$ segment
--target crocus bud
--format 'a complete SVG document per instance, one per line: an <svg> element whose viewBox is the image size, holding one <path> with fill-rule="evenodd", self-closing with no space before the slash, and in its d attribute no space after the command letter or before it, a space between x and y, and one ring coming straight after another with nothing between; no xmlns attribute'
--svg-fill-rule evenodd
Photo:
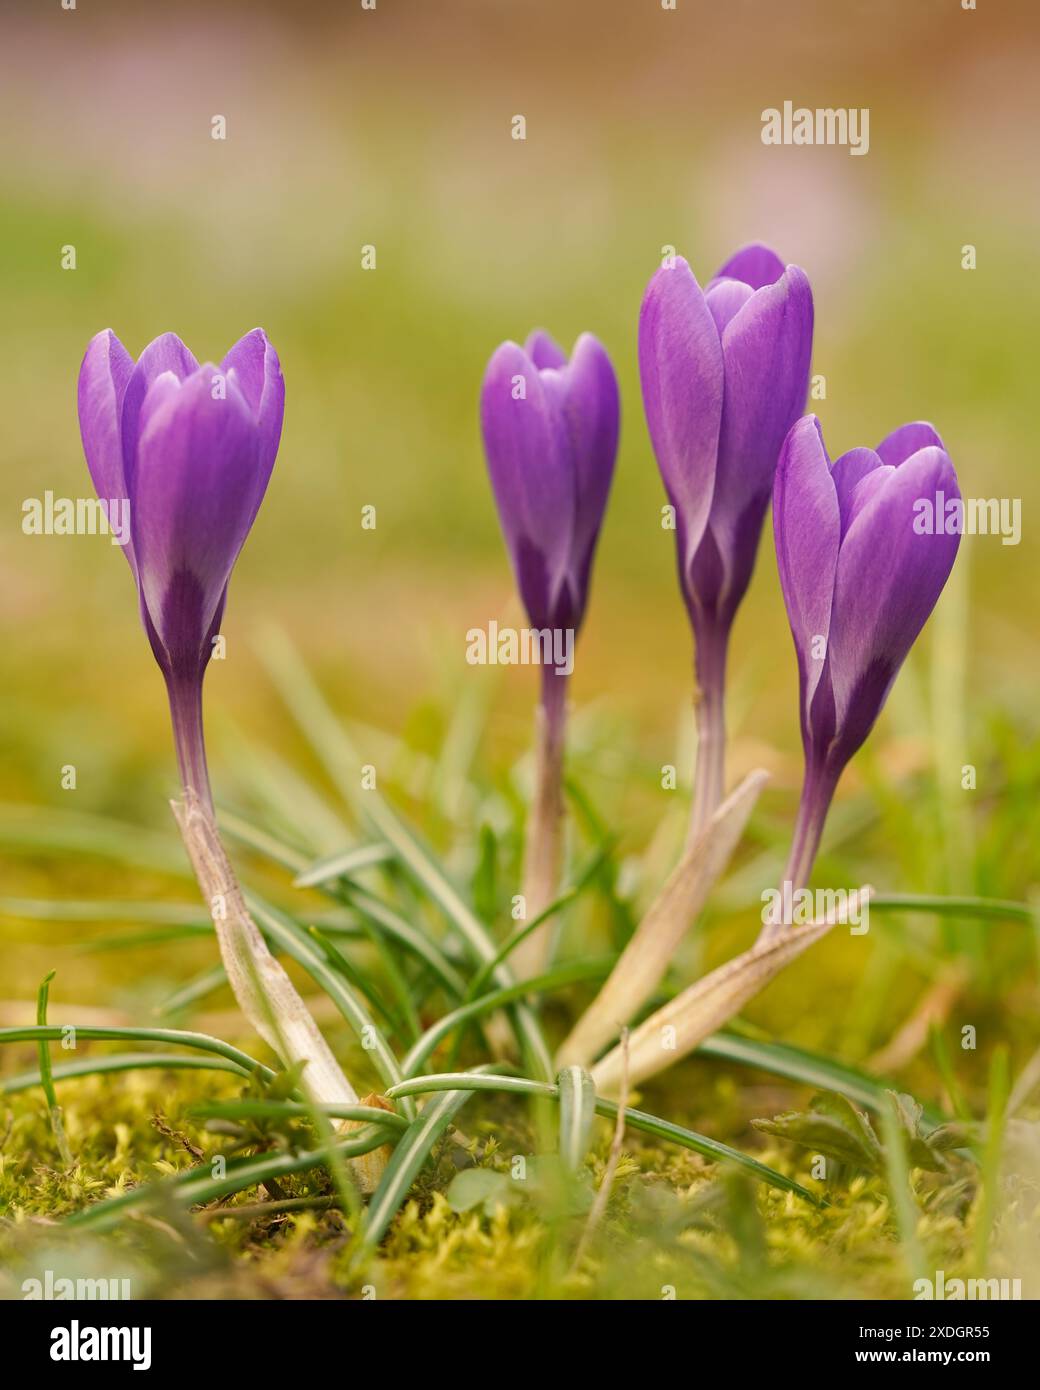
<svg viewBox="0 0 1040 1390"><path fill-rule="evenodd" d="M135 364L111 329L101 332L90 342L81 367L78 391L80 425L86 459L98 496L129 502L130 540L125 549L138 588L142 621L168 686L182 780L206 805L210 801L201 724L201 682L223 614L229 576L264 496L280 440L285 389L276 354L263 331L257 328L238 341L219 366L199 363L174 333L153 340Z"/></svg>
<svg viewBox="0 0 1040 1390"><path fill-rule="evenodd" d="M537 727L535 791L527 832L524 879L525 922L540 914L555 897L561 860L562 780L566 683L571 661L559 662L561 651L570 657L586 608L593 559L614 470L619 428L619 396L615 373L605 349L591 334L581 334L569 359L547 333L535 331L523 348L512 342L503 343L492 356L485 375L481 397L481 421L485 450L499 516L521 598L533 629L541 633L542 694ZM520 974L532 974L546 957L548 927L518 946L513 963Z"/></svg>
<svg viewBox="0 0 1040 1390"><path fill-rule="evenodd" d="M952 568L961 537L939 525L921 525L923 502L929 509L960 497L955 471L938 434L928 423L902 425L874 449L856 448L830 463L817 417L809 415L793 426L784 444L776 473L773 507L776 548L780 579L798 659L805 778L791 858L785 876L796 888L807 882L832 795L842 770L872 729L899 669L937 601Z"/></svg>
<svg viewBox="0 0 1040 1390"><path fill-rule="evenodd" d="M767 247L752 244L735 253L703 292L687 262L679 256L654 274L644 295L639 326L639 360L645 409L651 441L674 514L679 580L694 632L698 701L698 756L691 834L701 833L722 798L724 786L724 690L727 647L733 619L750 581L779 451L787 431L804 410L808 387L813 329L813 300L807 276L796 266L787 266Z"/></svg>
<svg viewBox="0 0 1040 1390"><path fill-rule="evenodd" d="M619 398L615 374L607 353L595 337L586 333L578 339L570 360L547 333L535 331L523 348L512 342L503 343L492 356L482 385L481 422L488 465L500 520L523 603L533 627L578 630L586 608L592 562L613 474L619 430Z"/></svg>

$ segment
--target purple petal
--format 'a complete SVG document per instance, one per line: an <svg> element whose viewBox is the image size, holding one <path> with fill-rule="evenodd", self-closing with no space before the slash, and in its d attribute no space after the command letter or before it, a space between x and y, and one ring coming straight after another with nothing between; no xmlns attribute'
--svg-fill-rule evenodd
<svg viewBox="0 0 1040 1390"><path fill-rule="evenodd" d="M125 484L120 426L123 401L134 367L133 360L111 329L96 334L89 344L81 365L78 384L78 413L84 452L91 477L98 497L109 500L124 499L128 496ZM136 562L132 541L123 547L136 579Z"/></svg>
<svg viewBox="0 0 1040 1390"><path fill-rule="evenodd" d="M741 281L732 279L716 279L704 295L718 331L721 336L731 320L744 305L754 292L751 287Z"/></svg>
<svg viewBox="0 0 1040 1390"><path fill-rule="evenodd" d="M499 517L523 601L534 626L551 625L554 600L567 578L575 519L575 484L570 448L559 407L566 389L561 373L548 370L541 374L525 352L516 343L506 342L494 352L484 378L481 395L481 421L485 450ZM523 388L522 399L514 394Z"/></svg>
<svg viewBox="0 0 1040 1390"><path fill-rule="evenodd" d="M523 348L531 360L538 369L550 368L559 369L567 364L567 355L545 330L537 329L530 333Z"/></svg>
<svg viewBox="0 0 1040 1390"><path fill-rule="evenodd" d="M240 339L223 359L222 368L241 392L256 418L259 431L259 464L251 521L255 519L267 487L280 443L284 415L285 387L278 356L263 330L256 328Z"/></svg>
<svg viewBox="0 0 1040 1390"><path fill-rule="evenodd" d="M783 444L777 466L773 496L774 533L780 582L800 666L803 735L808 735L808 712L825 666L840 539L839 503L817 417L809 414L794 425ZM825 639L820 653L813 656L813 638Z"/></svg>
<svg viewBox="0 0 1040 1390"><path fill-rule="evenodd" d="M207 660L206 639L224 596L228 579L252 522L260 448L258 431L243 395L230 388L225 399L214 398L211 382L219 369L208 363L185 381L179 382L175 371L159 374L142 405L135 491L131 514L143 603L170 670L193 669Z"/></svg>
<svg viewBox="0 0 1040 1390"><path fill-rule="evenodd" d="M853 521L841 545L836 572L829 663L843 757L847 759L862 744L883 705L896 674L934 606L950 573L959 544L959 534L919 534L914 527L916 502L943 492L948 499L960 496L953 464L940 448L926 447L892 470Z"/></svg>
<svg viewBox="0 0 1040 1390"><path fill-rule="evenodd" d="M612 480L618 443L620 404L616 376L608 353L593 335L585 333L577 341L569 364L560 374L566 386L562 402L563 420L570 440L575 482L575 521L572 548L572 570L579 613L584 610L592 555L601 526Z"/></svg>
<svg viewBox="0 0 1040 1390"><path fill-rule="evenodd" d="M879 456L874 450L861 447L852 449L838 459L832 466L832 476L838 497L841 513L843 536L847 529L853 494L858 484L866 475L882 466L882 462Z"/></svg>
<svg viewBox="0 0 1040 1390"><path fill-rule="evenodd" d="M892 466L884 464L865 473L852 490L847 510L842 513L842 536L846 534L856 519L878 492L883 489L895 470Z"/></svg>
<svg viewBox="0 0 1040 1390"><path fill-rule="evenodd" d="M639 330L639 360L645 411L652 444L670 501L681 517L686 549L679 559L684 575L705 531L714 487L724 385L722 350L714 319L689 265L680 257L672 268L660 268L651 279L642 303Z"/></svg>
<svg viewBox="0 0 1040 1390"><path fill-rule="evenodd" d="M741 281L755 290L774 283L778 280L785 270L784 262L768 247L761 243L751 243L737 251L717 272L713 283L725 278Z"/></svg>
<svg viewBox="0 0 1040 1390"><path fill-rule="evenodd" d="M198 364L192 353L174 333L166 333L152 341L143 351L127 384L122 407L121 428L125 484L132 509L134 504L140 410L148 390L155 378L165 372L170 372L182 382L198 369Z"/></svg>
<svg viewBox="0 0 1040 1390"><path fill-rule="evenodd" d="M789 266L777 282L755 292L730 321L722 335L725 387L714 494L710 511L710 526L726 573L722 591L709 599L723 615L732 615L745 592L752 572L761 528L771 491L778 455L786 435L804 409L808 386L813 330L813 306L810 285L801 269Z"/></svg>
<svg viewBox="0 0 1040 1390"><path fill-rule="evenodd" d="M928 447L944 448L943 442L938 433L930 423L919 421L905 424L888 435L877 447L877 453L885 464L896 466L900 465L917 452Z"/></svg>

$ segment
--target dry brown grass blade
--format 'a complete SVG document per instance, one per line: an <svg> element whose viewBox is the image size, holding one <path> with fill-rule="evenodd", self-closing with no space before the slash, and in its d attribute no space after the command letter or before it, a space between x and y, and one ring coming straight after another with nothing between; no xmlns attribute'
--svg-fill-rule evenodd
<svg viewBox="0 0 1040 1390"><path fill-rule="evenodd" d="M716 811L705 832L686 848L680 861L638 927L599 994L579 1020L559 1051L558 1065L587 1065L603 1046L614 1039L656 989L672 961L677 946L698 915L736 847L754 805L769 775L758 769L750 773Z"/></svg>
<svg viewBox="0 0 1040 1390"><path fill-rule="evenodd" d="M198 798L188 791L183 801L172 803L173 811L202 893L212 917L225 970L235 996L251 1027L287 1066L305 1061L302 1083L315 1103L358 1104L358 1097L285 970L273 955L246 909L240 887L223 848L215 822ZM386 1159L377 1151L352 1159L352 1168L364 1192L374 1191ZM356 1126L349 1120L339 1126L345 1130Z"/></svg>
<svg viewBox="0 0 1040 1390"><path fill-rule="evenodd" d="M733 1017L752 997L763 989L778 973L822 937L840 920L838 911L803 927L787 928L783 936L763 946L758 944L696 982L643 1022L629 1038L629 1083L634 1086L689 1054L699 1043ZM620 1048L615 1048L591 1070L597 1093L608 1095L617 1092L624 1064ZM850 895L849 912L855 912L856 902L871 891L864 888Z"/></svg>

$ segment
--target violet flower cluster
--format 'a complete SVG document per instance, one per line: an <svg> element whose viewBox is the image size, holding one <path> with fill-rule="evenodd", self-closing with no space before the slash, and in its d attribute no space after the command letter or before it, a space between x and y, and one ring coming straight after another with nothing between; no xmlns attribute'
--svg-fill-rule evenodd
<svg viewBox="0 0 1040 1390"><path fill-rule="evenodd" d="M771 498L782 587L798 655L806 771L787 877L807 881L840 771L868 735L901 664L939 596L956 556L957 535L919 535L911 523L914 500L938 492L958 496L954 467L931 425L904 425L874 450L855 449L830 465L815 418L803 415L808 391L815 312L806 273L757 243L737 251L702 290L686 260L672 256L652 275L639 318L638 355L647 427L666 490L676 537L679 583L695 639L698 743L688 857L721 815L725 784L725 680L730 631L752 576L764 517ZM491 358L480 403L484 442L496 502L522 601L535 627L579 626L587 603L591 560L605 510L617 441L617 387L608 358L595 339L583 334L570 361L544 334L535 333L524 348L504 343ZM554 761L535 788L535 809L546 797L544 782L562 778L563 684L544 669L543 707L555 732ZM541 912L558 889L559 844L545 862L534 909ZM557 837L561 805L557 797L552 825L533 815L527 846Z"/></svg>
<svg viewBox="0 0 1040 1390"><path fill-rule="evenodd" d="M566 1045L581 1065L645 1003L740 833L765 774L755 772L725 800L724 701L728 644L735 617L752 577L765 511L772 496L777 560L799 666L804 782L786 877L797 887L808 881L837 780L865 739L952 569L960 536L915 528L915 504L923 497L959 497L956 475L939 435L926 423L905 424L872 449L855 448L831 463L815 416L804 416L812 349L813 299L806 275L764 246L738 250L702 291L688 263L675 257L654 273L643 299L638 332L638 359L648 429L674 521L680 589L694 634L699 743L690 831L682 858L602 991ZM110 330L96 335L87 349L79 377L79 412L84 451L99 497L129 502L130 540L125 551L137 586L141 619L166 683L185 799L178 817L201 884L237 890L215 828L202 725L202 682L224 614L230 575L264 497L281 437L285 390L277 355L259 328L238 342L219 365L201 365L173 333L155 339L135 362ZM561 882L567 668L559 669L556 633L576 637L587 610L593 563L616 463L620 414L617 378L604 347L584 332L569 355L539 330L522 346L504 342L490 359L480 395L481 429L493 491L520 598L540 645L541 665L533 794L525 843L524 912L510 963L523 978L539 973L550 952L549 923ZM218 926L222 955L242 1006L263 1037L271 1019L262 992L274 996L280 1024L268 1041L290 1040L287 1059L305 1061L315 1095L341 1103L355 1096L296 993L244 910L239 895L235 930ZM815 935L771 941L785 926L769 922L759 945L668 1004L686 1048L722 1020ZM654 1014L632 1039L638 1076L661 1066ZM614 1078L620 1066L616 1048L597 1074Z"/></svg>
<svg viewBox="0 0 1040 1390"><path fill-rule="evenodd" d="M639 362L648 428L675 521L679 582L694 633L697 686L698 748L691 835L702 833L722 799L724 788L724 694L727 653L733 620L750 583L781 442L804 408L808 389L813 330L813 299L806 274L760 244L738 250L702 291L688 263L678 256L655 272L644 296L639 323Z"/></svg>

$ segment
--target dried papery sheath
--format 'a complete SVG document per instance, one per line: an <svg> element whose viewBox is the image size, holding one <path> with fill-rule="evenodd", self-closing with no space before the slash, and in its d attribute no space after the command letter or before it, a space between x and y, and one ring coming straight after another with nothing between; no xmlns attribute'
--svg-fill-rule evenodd
<svg viewBox="0 0 1040 1390"><path fill-rule="evenodd" d="M357 1104L358 1098L331 1051L304 1002L249 915L239 885L224 850L216 824L209 810L189 788L182 801L170 803L199 885L212 914L226 975L240 1007L253 1029L288 1066L305 1062L301 1083L312 1100L320 1104ZM352 1159L352 1168L363 1192L374 1191L387 1158L383 1149ZM360 1127L356 1122L343 1121L342 1130Z"/></svg>
<svg viewBox="0 0 1040 1390"><path fill-rule="evenodd" d="M898 428L875 449L857 447L830 463L816 416L806 416L793 427L785 441L776 475L773 510L778 568L799 665L801 727L805 759L805 774L794 838L783 880L798 889L808 881L833 794L844 767L866 739L883 706L900 667L934 607L953 567L960 534L919 524L922 500L930 506L937 495L960 499L955 470L934 427L919 421ZM783 922L768 922L761 937L768 941L785 930Z"/></svg>
<svg viewBox="0 0 1040 1390"><path fill-rule="evenodd" d="M630 1036L628 1047L629 1081L635 1085L681 1060L740 1011L748 1001L768 985L777 974L836 925L858 915L861 902L870 894L870 888L851 892L845 904L814 922L788 930L780 939L759 943L695 983L644 1021ZM618 1046L591 1069L597 1093L612 1095L620 1086L624 1058Z"/></svg>
<svg viewBox="0 0 1040 1390"><path fill-rule="evenodd" d="M202 682L222 620L231 572L263 499L280 442L284 405L284 384L277 356L262 330L256 329L237 343L219 365L201 365L175 335L167 333L150 344L135 363L111 331L100 332L89 345L78 378L79 417L86 459L99 497L125 499L130 508L130 541L124 548L138 590L141 620L166 682L184 799L174 810L203 895L210 906L229 980L248 1021L288 1065L305 1060L303 1083L316 1100L354 1104L357 1098L296 991L249 918L216 830L203 736ZM354 1165L363 1185L371 1185L373 1164L362 1159Z"/></svg>
<svg viewBox="0 0 1040 1390"><path fill-rule="evenodd" d="M674 517L680 586L694 633L698 742L690 839L701 833L723 798L725 737L724 700L727 653L732 623L750 581L779 451L786 433L804 410L808 387L813 329L813 302L808 280L800 268L784 264L767 246L750 245L735 253L703 292L686 260L674 256L653 275L644 297L639 324L639 362L648 429Z"/></svg>
<svg viewBox="0 0 1040 1390"><path fill-rule="evenodd" d="M542 635L541 700L536 723L535 786L526 834L524 877L525 921L538 916L557 896L561 871L563 814L562 782L567 690L571 661L559 662L560 651L571 653L586 610L593 559L613 475L619 430L619 400L615 373L603 346L589 333L580 336L569 358L545 332L532 333L524 347L506 341L492 354L482 386L480 409L484 447L499 516L521 598L533 629ZM548 954L553 924L547 922L517 948L511 961L521 979L538 973Z"/></svg>
<svg viewBox="0 0 1040 1390"><path fill-rule="evenodd" d="M680 941L694 922L734 850L768 774L758 770L748 776L715 813L705 830L686 847L685 853L657 899L641 921L599 994L578 1022L559 1051L558 1065L587 1065L606 1043L613 1041L654 992L668 970Z"/></svg>

